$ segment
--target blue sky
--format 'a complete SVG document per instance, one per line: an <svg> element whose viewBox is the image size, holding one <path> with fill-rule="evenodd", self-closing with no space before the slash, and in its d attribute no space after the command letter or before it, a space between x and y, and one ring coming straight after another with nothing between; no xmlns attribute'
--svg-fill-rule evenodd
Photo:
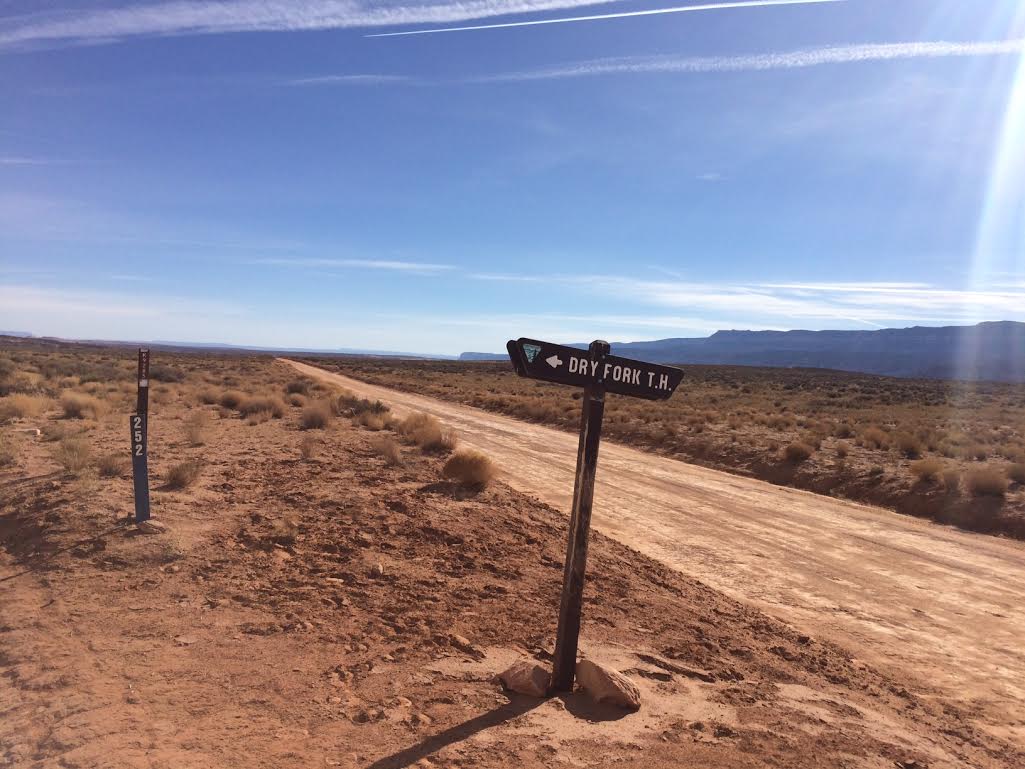
<svg viewBox="0 0 1025 769"><path fill-rule="evenodd" d="M565 341L703 336L721 328L867 328L1025 318L1025 3L1014 0L854 0L620 16L698 3L548 0L376 3L350 1L92 2L85 0L0 0L0 328L79 338L153 339L449 353L503 349L505 339L522 335ZM603 15L617 18L385 37L374 34Z"/></svg>

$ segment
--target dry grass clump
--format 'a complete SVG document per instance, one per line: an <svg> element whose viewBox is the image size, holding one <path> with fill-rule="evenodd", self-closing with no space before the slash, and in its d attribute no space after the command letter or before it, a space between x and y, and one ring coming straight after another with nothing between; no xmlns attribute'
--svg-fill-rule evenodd
<svg viewBox="0 0 1025 769"><path fill-rule="evenodd" d="M879 428L875 427L870 427L863 431L861 438L865 446L869 448L880 449L887 449L889 446L889 437L887 433Z"/></svg>
<svg viewBox="0 0 1025 769"><path fill-rule="evenodd" d="M222 407L230 409L237 409L244 400L246 396L242 393L235 390L229 390L222 392L218 401Z"/></svg>
<svg viewBox="0 0 1025 769"><path fill-rule="evenodd" d="M943 484L946 490L951 493L958 491L961 483L961 472L955 468L948 468L942 472L942 478Z"/></svg>
<svg viewBox="0 0 1025 769"><path fill-rule="evenodd" d="M807 443L803 442L792 442L784 450L785 458L790 462L795 464L805 461L811 457L815 450L815 448Z"/></svg>
<svg viewBox="0 0 1025 769"><path fill-rule="evenodd" d="M453 431L445 430L436 418L425 413L417 412L408 416L397 425L397 431L409 441L419 446L425 451L452 451L458 443Z"/></svg>
<svg viewBox="0 0 1025 769"><path fill-rule="evenodd" d="M992 467L985 466L971 469L966 473L964 479L966 488L971 495L977 497L1003 497L1007 491L1008 481L1006 475L1001 471Z"/></svg>
<svg viewBox="0 0 1025 769"><path fill-rule="evenodd" d="M308 395L313 384L314 384L312 380L305 378L294 380L286 384L285 389L285 393L289 395L297 394L302 395Z"/></svg>
<svg viewBox="0 0 1025 769"><path fill-rule="evenodd" d="M320 452L321 446L321 442L316 438L311 435L305 435L300 444L300 453L303 459L308 460L315 458Z"/></svg>
<svg viewBox="0 0 1025 769"><path fill-rule="evenodd" d="M49 405L49 399L44 397L18 393L0 399L0 421L4 421L17 418L25 418L36 417L43 413Z"/></svg>
<svg viewBox="0 0 1025 769"><path fill-rule="evenodd" d="M324 401L318 401L306 405L303 409L300 419L300 425L302 429L325 429L330 422L332 416L332 412L330 404Z"/></svg>
<svg viewBox="0 0 1025 769"><path fill-rule="evenodd" d="M931 482L937 480L942 474L944 470L944 464L940 460L933 458L927 458L913 462L910 466L911 473L921 482Z"/></svg>
<svg viewBox="0 0 1025 769"><path fill-rule="evenodd" d="M198 396L199 402L205 405L214 405L219 403L220 399L220 395L212 388L207 387L199 391Z"/></svg>
<svg viewBox="0 0 1025 769"><path fill-rule="evenodd" d="M384 429L387 424L387 418L382 414L366 411L359 414L352 419L354 423L367 428L373 431L379 431Z"/></svg>
<svg viewBox="0 0 1025 769"><path fill-rule="evenodd" d="M185 420L185 432L187 440L191 446L202 446L205 442L205 435L210 423L209 415L205 411L197 410L189 413Z"/></svg>
<svg viewBox="0 0 1025 769"><path fill-rule="evenodd" d="M237 407L240 413L244 417L249 417L255 414L263 412L267 413L270 418L280 418L284 415L285 405L283 401L276 396L262 396L252 396L244 398Z"/></svg>
<svg viewBox="0 0 1025 769"><path fill-rule="evenodd" d="M173 490L180 490L188 487L194 483L201 475L203 468L203 464L198 460L193 459L181 463L172 467L168 472L166 480L166 487Z"/></svg>
<svg viewBox="0 0 1025 769"><path fill-rule="evenodd" d="M845 459L849 455L850 449L849 445L845 442L842 441L836 444L835 449L838 458Z"/></svg>
<svg viewBox="0 0 1025 769"><path fill-rule="evenodd" d="M921 440L915 436L907 433L902 433L896 436L895 441L897 447L904 456L910 459L917 459L923 453L924 447Z"/></svg>
<svg viewBox="0 0 1025 769"><path fill-rule="evenodd" d="M1006 472L1007 478L1014 483L1025 484L1025 463L1017 462L1007 466Z"/></svg>
<svg viewBox="0 0 1025 769"><path fill-rule="evenodd" d="M390 407L378 400L374 401L357 397L348 392L344 392L337 398L337 413L342 414L347 412L354 416L359 416L366 414L384 415L390 411Z"/></svg>
<svg viewBox="0 0 1025 769"><path fill-rule="evenodd" d="M81 419L85 418L100 419L107 411L105 404L92 396L80 393L67 392L63 394L60 401L63 417L67 419Z"/></svg>
<svg viewBox="0 0 1025 769"><path fill-rule="evenodd" d="M400 448L394 440L384 436L379 436L372 441L370 445L374 452L383 457L389 466L396 466L402 464L402 457Z"/></svg>
<svg viewBox="0 0 1025 769"><path fill-rule="evenodd" d="M497 468L489 457L476 450L464 449L452 455L445 464L442 470L443 478L455 480L463 486L480 489L485 487L497 475Z"/></svg>
<svg viewBox="0 0 1025 769"><path fill-rule="evenodd" d="M15 464L17 460L18 452L17 447L13 439L0 433L0 468L11 466Z"/></svg>
<svg viewBox="0 0 1025 769"><path fill-rule="evenodd" d="M89 445L85 439L74 437L66 437L59 442L53 452L54 459L70 474L77 475L89 465L90 459Z"/></svg>
<svg viewBox="0 0 1025 769"><path fill-rule="evenodd" d="M100 457L97 461L97 466L100 477L109 478L120 477L126 473L129 463L128 457L120 453L111 453Z"/></svg>
<svg viewBox="0 0 1025 769"><path fill-rule="evenodd" d="M306 402L306 397L301 394L292 393L294 394L290 394L286 397L286 401L292 406L296 407L300 407L304 406Z"/></svg>

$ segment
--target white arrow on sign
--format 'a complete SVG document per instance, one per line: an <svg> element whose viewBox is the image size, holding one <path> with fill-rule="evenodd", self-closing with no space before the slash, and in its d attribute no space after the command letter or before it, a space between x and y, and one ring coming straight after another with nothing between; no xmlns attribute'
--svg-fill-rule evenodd
<svg viewBox="0 0 1025 769"><path fill-rule="evenodd" d="M551 367L556 369L564 363L557 355L552 355L545 360Z"/></svg>

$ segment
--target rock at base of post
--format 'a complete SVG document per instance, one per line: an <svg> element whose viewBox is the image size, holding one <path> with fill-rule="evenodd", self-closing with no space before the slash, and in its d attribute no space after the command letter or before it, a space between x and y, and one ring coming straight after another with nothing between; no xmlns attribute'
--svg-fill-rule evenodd
<svg viewBox="0 0 1025 769"><path fill-rule="evenodd" d="M576 681L587 694L598 703L606 703L634 711L639 710L641 703L639 690L629 678L616 671L607 669L587 659L578 662L576 668Z"/></svg>
<svg viewBox="0 0 1025 769"><path fill-rule="evenodd" d="M136 524L136 527L139 532L145 534L159 534L168 531L167 525L152 518Z"/></svg>
<svg viewBox="0 0 1025 769"><path fill-rule="evenodd" d="M547 695L551 677L550 672L541 664L527 660L519 660L498 676L505 689L528 696L541 698Z"/></svg>

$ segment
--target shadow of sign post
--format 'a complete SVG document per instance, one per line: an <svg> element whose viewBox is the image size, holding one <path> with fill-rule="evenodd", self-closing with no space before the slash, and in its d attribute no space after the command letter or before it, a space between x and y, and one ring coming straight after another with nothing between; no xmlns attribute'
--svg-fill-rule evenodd
<svg viewBox="0 0 1025 769"><path fill-rule="evenodd" d="M610 344L597 339L585 350L527 338L507 342L507 350L515 372L523 377L583 388L584 392L574 489L557 631L551 687L553 691L571 691L573 686L581 620L589 531L606 392L652 400L666 400L673 394L684 376L681 369L610 355Z"/></svg>

